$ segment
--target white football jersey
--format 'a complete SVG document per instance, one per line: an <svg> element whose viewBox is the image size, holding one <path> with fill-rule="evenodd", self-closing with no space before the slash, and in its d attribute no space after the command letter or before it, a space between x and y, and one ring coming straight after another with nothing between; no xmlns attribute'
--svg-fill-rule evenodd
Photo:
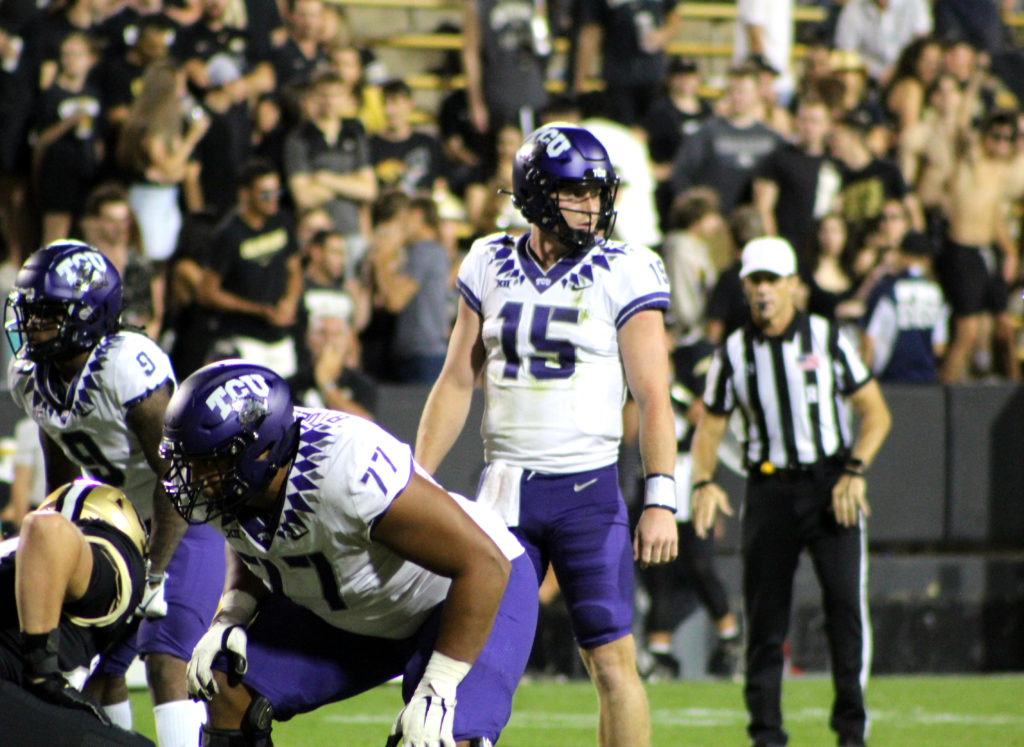
<svg viewBox="0 0 1024 747"><path fill-rule="evenodd" d="M142 334L123 331L106 337L93 349L77 379L72 383L66 397L61 398L49 384L47 376L50 366L36 364L23 358L12 358L8 372L9 385L15 401L63 450L90 477L118 488L128 496L144 520L152 517L152 499L157 477L148 464L140 442L127 425L127 413L139 402L174 378L170 360L157 344Z"/></svg>
<svg viewBox="0 0 1024 747"><path fill-rule="evenodd" d="M451 581L403 558L369 537L374 524L409 483L413 470L430 479L413 461L411 448L368 420L329 410L296 408L296 416L301 419L298 453L290 471L278 524L272 536L261 518L227 519L221 529L232 549L267 586L312 611L335 627L356 633L394 639L407 637L418 629L434 607L445 599ZM511 560L524 552L521 546L496 514L462 497L452 496Z"/></svg>
<svg viewBox="0 0 1024 747"><path fill-rule="evenodd" d="M660 257L646 247L599 240L585 253L561 259L545 274L527 248L528 234L518 239L498 233L475 242L459 271L458 288L469 306L480 314L485 348L485 408L482 431L486 461L503 460L511 465L546 473L572 473L606 466L617 461L626 389L617 336L618 330L633 314L646 309L668 309L669 283Z"/></svg>

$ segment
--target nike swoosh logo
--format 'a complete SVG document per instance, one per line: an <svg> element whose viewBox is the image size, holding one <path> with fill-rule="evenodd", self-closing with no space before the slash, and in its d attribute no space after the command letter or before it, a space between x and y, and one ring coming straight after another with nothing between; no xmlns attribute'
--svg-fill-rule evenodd
<svg viewBox="0 0 1024 747"><path fill-rule="evenodd" d="M598 477L590 480L583 483L574 484L573 488L575 492L579 492L585 489L598 481Z"/></svg>

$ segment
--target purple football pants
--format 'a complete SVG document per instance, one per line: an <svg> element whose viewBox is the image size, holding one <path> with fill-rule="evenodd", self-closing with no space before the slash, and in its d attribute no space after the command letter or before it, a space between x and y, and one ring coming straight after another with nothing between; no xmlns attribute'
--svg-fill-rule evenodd
<svg viewBox="0 0 1024 747"><path fill-rule="evenodd" d="M163 618L143 620L133 638L103 656L96 671L113 676L123 675L136 655L155 653L167 654L187 662L199 638L205 633L216 610L223 588L225 572L225 540L219 532L207 525L189 526L166 569L165 597L169 613Z"/></svg>
<svg viewBox="0 0 1024 747"><path fill-rule="evenodd" d="M631 633L633 617L633 550L627 511L618 486L617 468L613 465L591 471L560 475L543 474L526 470L521 477L519 526L510 528L526 549L533 563L539 580L543 579L548 563L552 565L568 608L575 638L580 648L589 649L620 639Z"/></svg>
<svg viewBox="0 0 1024 747"><path fill-rule="evenodd" d="M333 627L307 609L276 593L262 599L259 611L248 631L248 670L242 682L271 701L277 720L286 720L299 713L307 712L325 704L351 697L403 674L403 699L409 700L433 651L443 604L436 608L413 637L397 640L355 634ZM538 603L538 587L530 560L524 554L514 560L504 596L487 642L466 678L458 686L453 733L457 741L486 737L495 742L510 717L513 695L527 664L535 632ZM224 658L219 656L214 667L226 670Z"/></svg>

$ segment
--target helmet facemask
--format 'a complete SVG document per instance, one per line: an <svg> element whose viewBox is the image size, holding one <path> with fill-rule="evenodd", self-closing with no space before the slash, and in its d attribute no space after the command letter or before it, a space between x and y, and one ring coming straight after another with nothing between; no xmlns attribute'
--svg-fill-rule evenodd
<svg viewBox="0 0 1024 747"><path fill-rule="evenodd" d="M80 340L69 320L80 303L46 300L29 302L25 293L16 290L8 297L5 313L5 330L10 347L15 355L21 354L30 361L39 362L71 358L90 347L92 341ZM45 331L55 331L52 336L39 336Z"/></svg>
<svg viewBox="0 0 1024 747"><path fill-rule="evenodd" d="M584 251L591 246L598 237L607 239L613 228L617 214L613 208L618 187L618 183L609 183L605 180L595 179L563 180L557 182L550 199L557 217L552 226L539 225L553 232L562 243L577 252ZM587 192L596 188L599 192L599 206L596 213L576 207L561 204L560 194L569 191ZM574 229L567 222L563 210L589 215L588 227L584 229Z"/></svg>
<svg viewBox="0 0 1024 747"><path fill-rule="evenodd" d="M33 253L18 272L14 290L8 298L5 313L5 331L10 345L15 354L35 362L67 360L95 346L105 336L119 330L122 299L121 279L116 269L101 253L85 244L70 240L59 240ZM44 331L56 330L52 336L38 334Z"/></svg>
<svg viewBox="0 0 1024 747"><path fill-rule="evenodd" d="M527 138L516 157L513 173L513 203L528 221L551 233L574 252L586 251L599 238L608 238L614 226L616 214L614 208L619 182L605 149L590 132L577 127L563 124L551 124L538 129ZM577 207L566 208L559 204L559 191L584 191L599 189L600 198L598 212L582 211ZM573 228L565 219L563 209L590 213L590 220L586 228Z"/></svg>

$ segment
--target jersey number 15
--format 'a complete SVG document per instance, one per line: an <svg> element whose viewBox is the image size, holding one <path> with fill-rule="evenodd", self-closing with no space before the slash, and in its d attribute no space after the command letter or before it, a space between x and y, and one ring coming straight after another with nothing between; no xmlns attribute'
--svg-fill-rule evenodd
<svg viewBox="0 0 1024 747"><path fill-rule="evenodd" d="M537 305L533 308L529 323L529 340L533 350L540 354L527 356L529 374L538 379L562 379L571 377L575 370L576 360L576 351L573 345L567 340L548 337L549 323L554 322L579 324L579 308ZM523 303L505 302L498 315L503 321L501 332L501 347L506 360L503 377L507 379L515 379L523 362L516 345L519 327L523 316Z"/></svg>

